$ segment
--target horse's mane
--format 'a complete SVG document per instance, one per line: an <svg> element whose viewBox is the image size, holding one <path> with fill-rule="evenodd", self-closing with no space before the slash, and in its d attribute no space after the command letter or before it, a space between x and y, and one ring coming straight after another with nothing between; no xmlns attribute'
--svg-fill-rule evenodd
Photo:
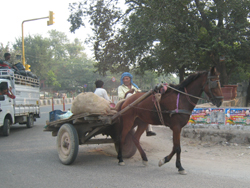
<svg viewBox="0 0 250 188"><path fill-rule="evenodd" d="M170 86L178 90L183 91L184 91L185 86L186 87L192 82L198 78L205 73L207 72L204 71L202 72L200 72L192 74L187 78L180 83L181 84L176 85L170 84Z"/></svg>

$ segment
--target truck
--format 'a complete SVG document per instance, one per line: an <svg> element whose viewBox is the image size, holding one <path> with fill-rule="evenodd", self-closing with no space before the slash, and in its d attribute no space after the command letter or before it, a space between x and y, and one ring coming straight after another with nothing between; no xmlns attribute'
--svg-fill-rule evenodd
<svg viewBox="0 0 250 188"><path fill-rule="evenodd" d="M39 79L34 78L18 74L14 74L14 72L10 69L0 69L0 85L6 88L12 88L12 91L15 96L15 100L3 94L0 95L0 128L4 136L9 136L11 126L18 123L21 124L26 124L27 128L33 127L35 119L40 117L39 94L40 96L40 84Z"/></svg>

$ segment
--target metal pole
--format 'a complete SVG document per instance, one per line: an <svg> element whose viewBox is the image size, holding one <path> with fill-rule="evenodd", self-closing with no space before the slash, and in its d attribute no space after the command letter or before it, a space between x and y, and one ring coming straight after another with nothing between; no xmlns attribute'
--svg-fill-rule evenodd
<svg viewBox="0 0 250 188"><path fill-rule="evenodd" d="M25 56L24 41L24 33L23 26L24 22L33 21L43 19L49 18L49 16L45 17L37 18L33 19L25 20L22 22L22 63L25 68Z"/></svg>
<svg viewBox="0 0 250 188"><path fill-rule="evenodd" d="M25 55L24 42L24 35L23 28L24 20L22 23L22 63L25 68Z"/></svg>
<svg viewBox="0 0 250 188"><path fill-rule="evenodd" d="M65 111L65 97L63 97L63 111Z"/></svg>

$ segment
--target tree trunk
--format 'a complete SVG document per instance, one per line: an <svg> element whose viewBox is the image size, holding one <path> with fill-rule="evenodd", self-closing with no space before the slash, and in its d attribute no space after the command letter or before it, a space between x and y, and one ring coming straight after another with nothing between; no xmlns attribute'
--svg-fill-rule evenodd
<svg viewBox="0 0 250 188"><path fill-rule="evenodd" d="M246 104L246 106L247 108L250 102L250 80L249 78L249 82L247 90Z"/></svg>
<svg viewBox="0 0 250 188"><path fill-rule="evenodd" d="M184 79L185 73L185 69L183 65L180 69L179 67L179 83L181 83Z"/></svg>
<svg viewBox="0 0 250 188"><path fill-rule="evenodd" d="M219 73L220 71L220 82L222 86L224 85L228 85L228 79L229 81L228 75L226 71L226 62L224 61L222 61L218 63L218 68L217 66Z"/></svg>

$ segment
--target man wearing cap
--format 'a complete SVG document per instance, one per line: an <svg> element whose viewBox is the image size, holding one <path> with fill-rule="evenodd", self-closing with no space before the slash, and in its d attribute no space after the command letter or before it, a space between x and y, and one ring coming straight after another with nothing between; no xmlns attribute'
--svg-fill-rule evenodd
<svg viewBox="0 0 250 188"><path fill-rule="evenodd" d="M120 80L121 84L118 88L118 97L121 101L121 99L125 99L136 93L141 91L138 86L134 83L133 82L133 75L128 72L124 72L122 75ZM147 129L146 132L147 136L154 136L157 134L152 130L152 126L149 124Z"/></svg>

